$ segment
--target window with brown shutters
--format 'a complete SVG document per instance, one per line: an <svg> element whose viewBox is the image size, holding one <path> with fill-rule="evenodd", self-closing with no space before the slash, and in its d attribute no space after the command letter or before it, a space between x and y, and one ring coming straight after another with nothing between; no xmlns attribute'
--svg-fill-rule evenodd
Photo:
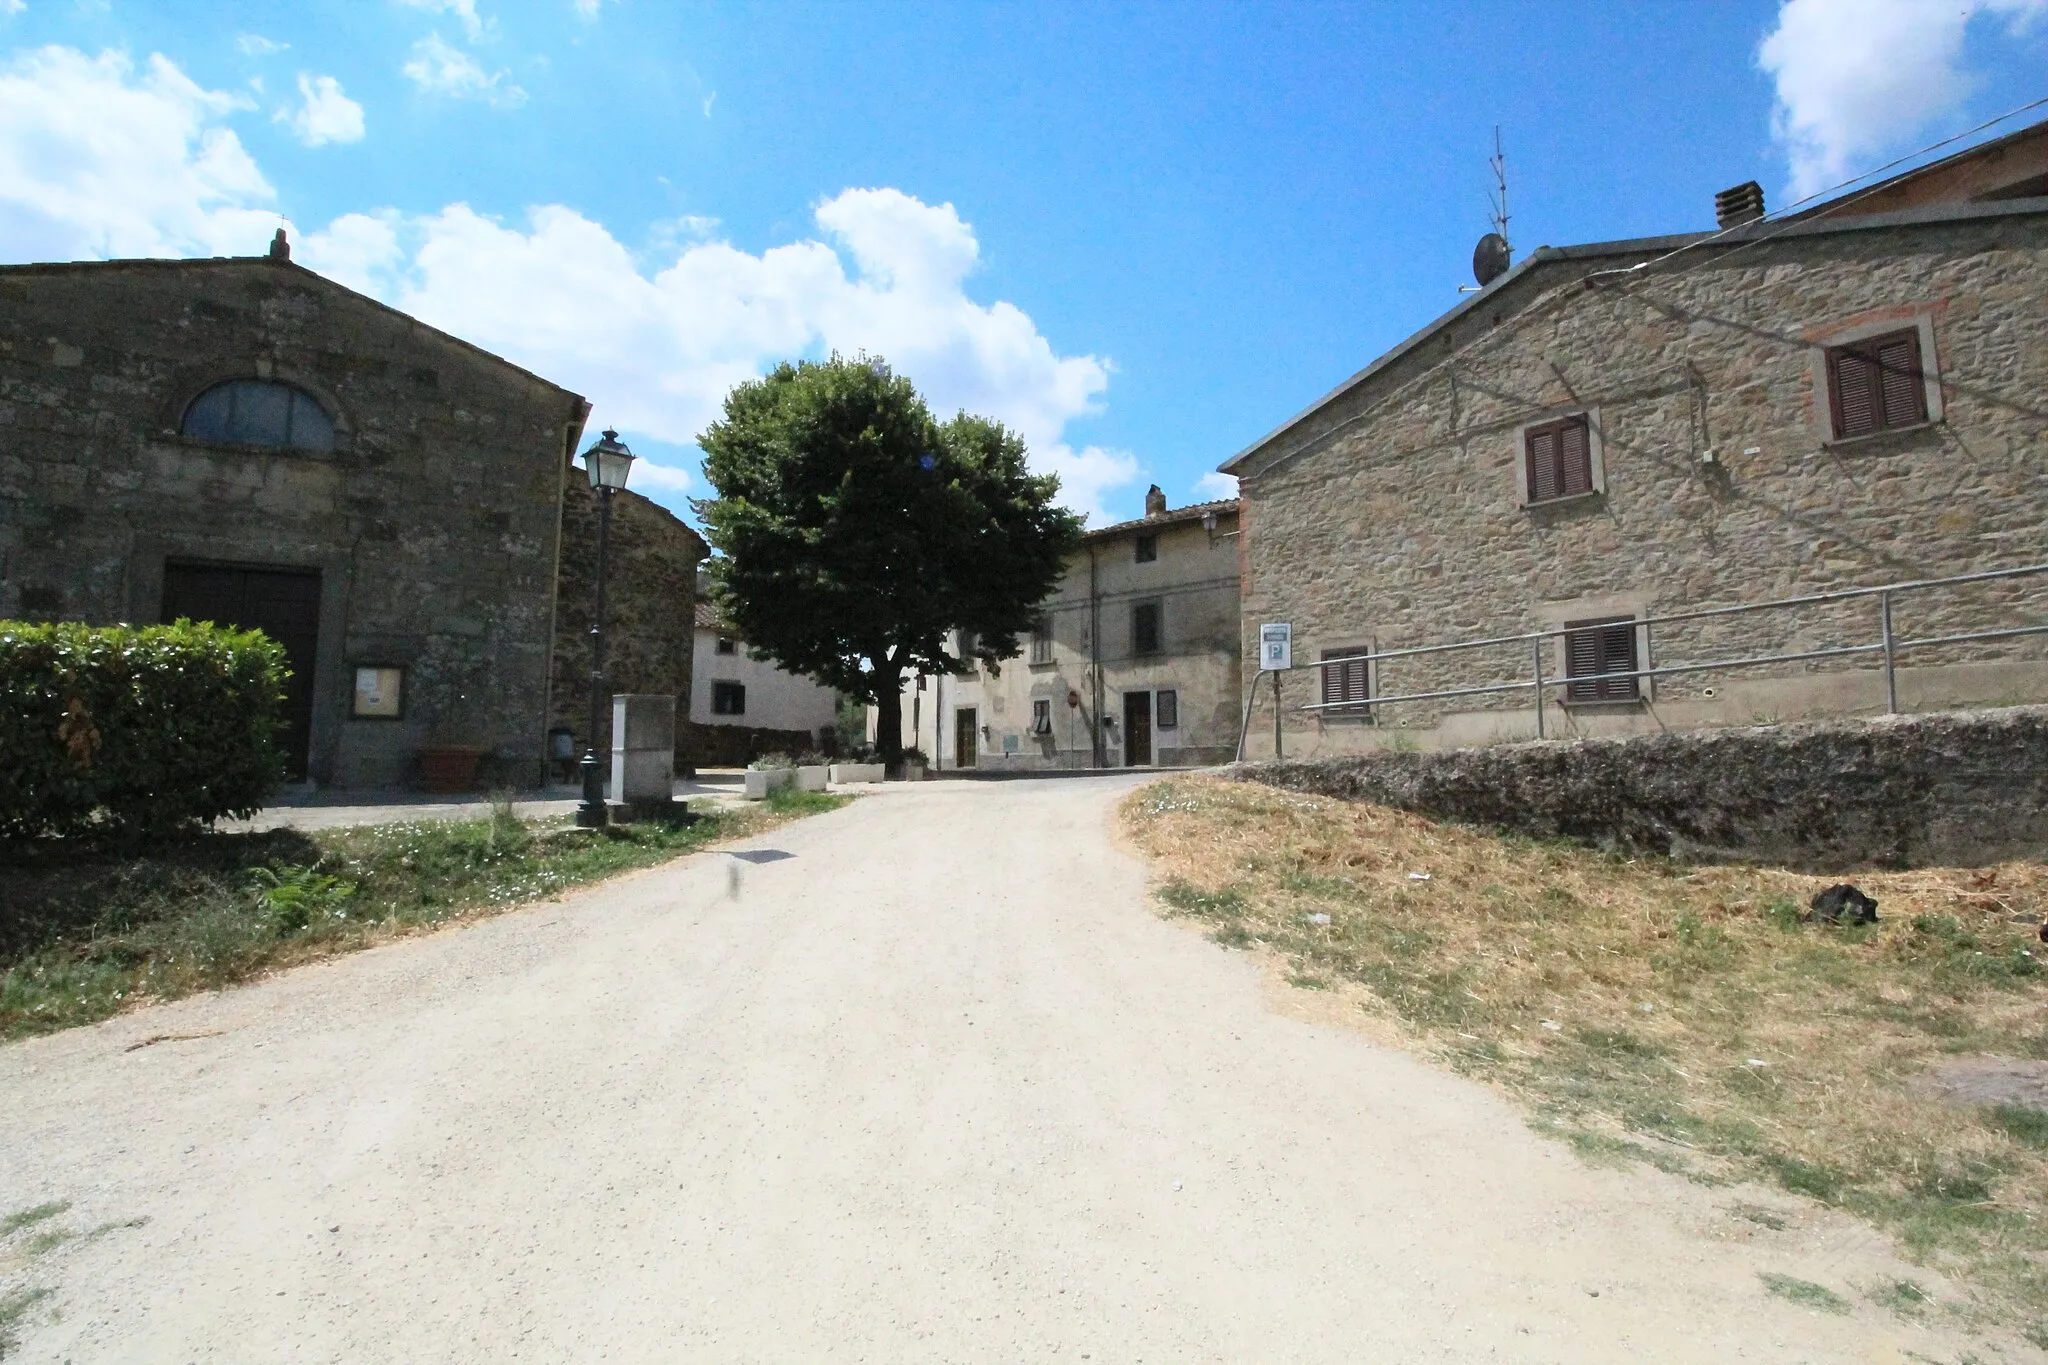
<svg viewBox="0 0 2048 1365"><path fill-rule="evenodd" d="M1370 654L1355 647L1323 651L1322 656L1322 701L1327 706L1363 706L1370 702Z"/></svg>
<svg viewBox="0 0 2048 1365"><path fill-rule="evenodd" d="M1524 433L1524 468L1527 503L1534 504L1595 492L1589 421L1584 414L1528 427Z"/></svg>
<svg viewBox="0 0 2048 1365"><path fill-rule="evenodd" d="M1915 327L1828 350L1827 367L1834 437L1843 440L1926 423L1928 416L1919 332Z"/></svg>
<svg viewBox="0 0 2048 1365"><path fill-rule="evenodd" d="M1637 623L1634 617L1615 617L1565 623L1566 701L1572 702L1633 701L1640 698L1640 680L1630 675L1639 668L1637 649Z"/></svg>
<svg viewBox="0 0 2048 1365"><path fill-rule="evenodd" d="M1139 655L1159 654L1163 650L1162 612L1161 604L1156 602L1136 603L1132 609L1132 653Z"/></svg>

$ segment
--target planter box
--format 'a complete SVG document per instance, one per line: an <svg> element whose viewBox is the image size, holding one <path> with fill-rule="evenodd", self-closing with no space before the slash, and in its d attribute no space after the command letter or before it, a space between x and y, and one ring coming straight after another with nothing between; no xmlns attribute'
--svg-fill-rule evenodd
<svg viewBox="0 0 2048 1365"><path fill-rule="evenodd" d="M480 761L490 750L480 746L453 744L429 744L417 750L419 785L425 792L437 794L465 793L473 789Z"/></svg>
<svg viewBox="0 0 2048 1365"><path fill-rule="evenodd" d="M924 781L926 772L925 765L906 762L903 766L903 781Z"/></svg>
<svg viewBox="0 0 2048 1365"><path fill-rule="evenodd" d="M795 769L795 784L798 791L813 792L822 792L826 790L830 773L829 765L802 765Z"/></svg>
<svg viewBox="0 0 2048 1365"><path fill-rule="evenodd" d="M879 763L839 763L831 766L830 779L833 784L864 783L879 783L885 779L886 766Z"/></svg>
<svg viewBox="0 0 2048 1365"><path fill-rule="evenodd" d="M765 799L770 792L789 785L795 781L796 770L791 767L765 770L748 769L745 774L745 798L752 800Z"/></svg>

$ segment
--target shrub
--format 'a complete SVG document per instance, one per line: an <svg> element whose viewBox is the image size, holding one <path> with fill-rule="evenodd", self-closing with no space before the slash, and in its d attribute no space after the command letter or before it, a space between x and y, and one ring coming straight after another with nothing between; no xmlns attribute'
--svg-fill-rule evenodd
<svg viewBox="0 0 2048 1365"><path fill-rule="evenodd" d="M262 634L181 620L173 625L136 628L0 622L0 838L79 834L101 829L155 836L195 822L252 814L281 780L285 768L279 742L287 669L282 648Z"/></svg>

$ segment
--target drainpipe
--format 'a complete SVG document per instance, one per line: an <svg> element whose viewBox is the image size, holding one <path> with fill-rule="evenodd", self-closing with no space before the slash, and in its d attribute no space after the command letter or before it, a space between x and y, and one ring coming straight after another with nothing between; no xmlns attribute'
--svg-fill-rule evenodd
<svg viewBox="0 0 2048 1365"><path fill-rule="evenodd" d="M1090 564L1090 649L1093 715L1091 725L1093 767L1100 769L1106 767L1106 756L1102 734L1102 722L1104 699L1100 646L1100 617L1096 547L1092 542L1088 545Z"/></svg>

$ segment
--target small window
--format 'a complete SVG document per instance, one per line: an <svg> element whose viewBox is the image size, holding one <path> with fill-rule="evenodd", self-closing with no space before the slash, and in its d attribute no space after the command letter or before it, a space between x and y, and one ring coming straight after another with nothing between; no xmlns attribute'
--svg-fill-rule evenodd
<svg viewBox="0 0 2048 1365"><path fill-rule="evenodd" d="M1839 440L1924 424L1929 421L1919 333L1917 329L1909 329L1830 349L1826 354L1834 437Z"/></svg>
<svg viewBox="0 0 2048 1365"><path fill-rule="evenodd" d="M1370 664L1369 651L1354 647L1322 651L1321 686L1323 704L1327 706L1363 706L1370 701Z"/></svg>
<svg viewBox="0 0 2048 1365"><path fill-rule="evenodd" d="M354 671L354 685L352 695L351 716L360 719L400 719L403 715L404 668L389 666L357 666Z"/></svg>
<svg viewBox="0 0 2048 1365"><path fill-rule="evenodd" d="M730 681L713 681L711 698L713 715L743 716L746 711L746 689L744 684Z"/></svg>
<svg viewBox="0 0 2048 1365"><path fill-rule="evenodd" d="M1052 620L1048 617L1040 617L1033 623L1030 646L1030 663L1034 665L1050 664L1054 661Z"/></svg>
<svg viewBox="0 0 2048 1365"><path fill-rule="evenodd" d="M1632 675L1639 667L1637 648L1637 625L1634 617L1615 617L1566 623L1565 647L1568 702L1636 701L1641 695L1640 680Z"/></svg>
<svg viewBox="0 0 2048 1365"><path fill-rule="evenodd" d="M1132 653L1140 655L1156 654L1162 652L1161 604L1157 602L1136 603L1132 609Z"/></svg>
<svg viewBox="0 0 2048 1365"><path fill-rule="evenodd" d="M205 442L287 448L323 453L334 450L335 436L333 420L315 399L304 392L273 380L240 380L217 385L196 398L187 409L180 427L182 435Z"/></svg>
<svg viewBox="0 0 2048 1365"><path fill-rule="evenodd" d="M737 653L737 641L731 637L721 636L716 639L715 648L715 653L722 656L731 656Z"/></svg>
<svg viewBox="0 0 2048 1365"><path fill-rule="evenodd" d="M1051 701L1047 699L1033 700L1032 708L1032 733L1040 735L1052 733Z"/></svg>
<svg viewBox="0 0 2048 1365"><path fill-rule="evenodd" d="M1165 730L1178 728L1178 703L1177 690L1171 689L1158 690L1155 696L1155 717L1157 728Z"/></svg>
<svg viewBox="0 0 2048 1365"><path fill-rule="evenodd" d="M1135 538L1134 562L1143 563L1156 562L1158 555L1158 539L1156 535L1141 535Z"/></svg>
<svg viewBox="0 0 2048 1365"><path fill-rule="evenodd" d="M1587 494L1594 491L1589 420L1584 414L1527 428L1523 436L1527 502L1532 504Z"/></svg>

